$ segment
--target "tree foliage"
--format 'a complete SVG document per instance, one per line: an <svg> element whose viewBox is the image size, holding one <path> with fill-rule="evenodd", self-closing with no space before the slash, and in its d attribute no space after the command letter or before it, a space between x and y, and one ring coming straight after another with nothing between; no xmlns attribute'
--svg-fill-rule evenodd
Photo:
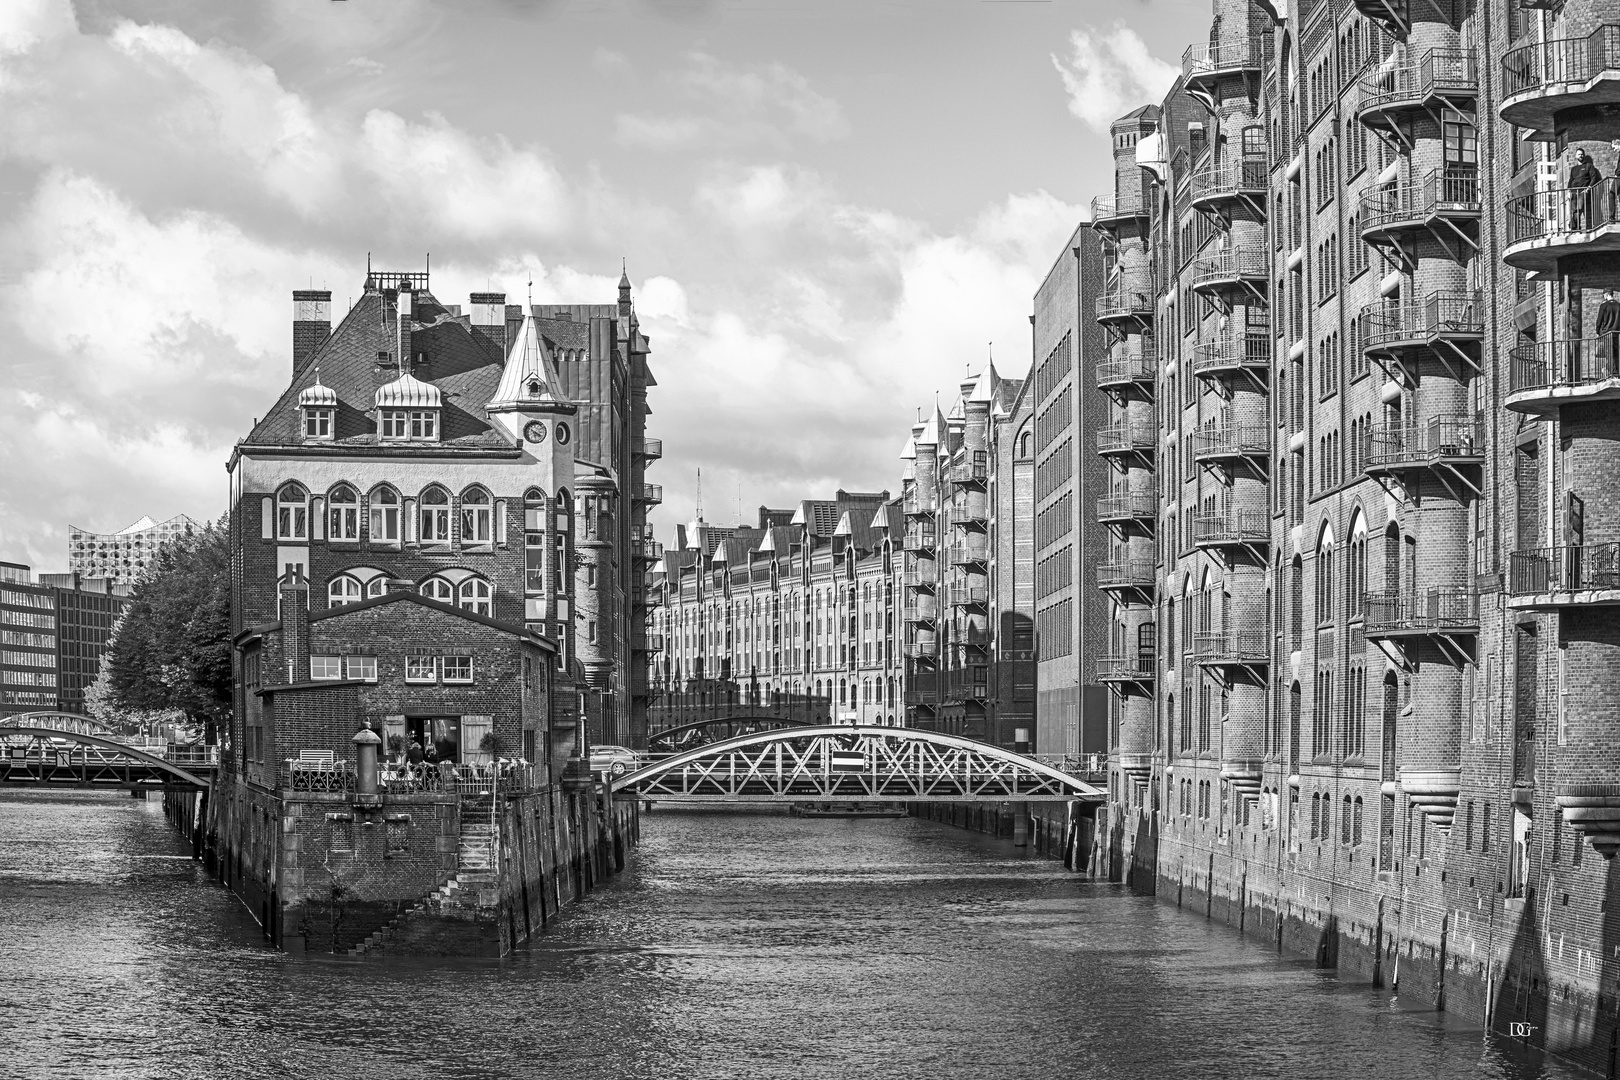
<svg viewBox="0 0 1620 1080"><path fill-rule="evenodd" d="M131 591L131 602L116 627L107 655L106 676L112 704L121 709L142 712L176 709L197 721L217 722L229 715L232 696L232 652L230 638L229 530L224 518L196 532L168 541L159 550L148 569Z"/></svg>

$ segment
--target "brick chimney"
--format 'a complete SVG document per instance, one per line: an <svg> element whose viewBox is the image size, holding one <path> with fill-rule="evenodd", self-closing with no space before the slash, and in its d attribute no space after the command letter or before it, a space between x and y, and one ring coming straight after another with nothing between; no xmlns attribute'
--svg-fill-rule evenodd
<svg viewBox="0 0 1620 1080"><path fill-rule="evenodd" d="M301 290L293 292L293 345L292 358L293 374L297 373L331 334L331 292L324 290Z"/></svg>
<svg viewBox="0 0 1620 1080"><path fill-rule="evenodd" d="M282 650L287 666L287 683L297 683L309 681L309 593L308 582L299 568L293 566L278 584L282 633Z"/></svg>
<svg viewBox="0 0 1620 1080"><path fill-rule="evenodd" d="M505 359L507 345L505 293L470 293L471 325L473 335L476 339L486 342L500 358Z"/></svg>

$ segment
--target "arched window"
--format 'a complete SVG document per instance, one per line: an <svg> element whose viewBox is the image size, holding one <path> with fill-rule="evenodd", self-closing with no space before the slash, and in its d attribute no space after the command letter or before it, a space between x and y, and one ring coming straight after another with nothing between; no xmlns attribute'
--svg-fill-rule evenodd
<svg viewBox="0 0 1620 1080"><path fill-rule="evenodd" d="M369 540L374 543L384 542L397 543L400 538L400 498L396 491L387 486L380 486L372 490L369 496Z"/></svg>
<svg viewBox="0 0 1620 1080"><path fill-rule="evenodd" d="M277 496L277 538L284 540L306 540L308 536L308 492L298 483L289 483L280 489Z"/></svg>
<svg viewBox="0 0 1620 1080"><path fill-rule="evenodd" d="M386 593L388 579L386 575L380 574L367 582L365 588L365 593L368 598L381 596Z"/></svg>
<svg viewBox="0 0 1620 1080"><path fill-rule="evenodd" d="M421 596L449 604L454 602L454 587L451 582L441 577L431 577L420 583L419 590Z"/></svg>
<svg viewBox="0 0 1620 1080"><path fill-rule="evenodd" d="M328 539L338 541L353 541L359 539L359 503L357 495L353 488L346 484L340 484L329 493L328 498L329 509L328 518Z"/></svg>
<svg viewBox="0 0 1620 1080"><path fill-rule="evenodd" d="M477 577L471 577L461 582L459 589L460 595L460 607L481 615L492 616L492 589L488 581Z"/></svg>
<svg viewBox="0 0 1620 1080"><path fill-rule="evenodd" d="M845 679L840 679L838 685L839 696L838 699L840 705L847 705L847 683Z"/></svg>
<svg viewBox="0 0 1620 1080"><path fill-rule="evenodd" d="M361 585L353 576L341 575L330 580L328 588L328 599L329 607L335 608L345 605L359 602L361 598Z"/></svg>
<svg viewBox="0 0 1620 1080"><path fill-rule="evenodd" d="M442 488L432 487L423 492L420 502L420 530L419 534L421 542L439 544L448 543L450 538L450 502L448 494Z"/></svg>
<svg viewBox="0 0 1620 1080"><path fill-rule="evenodd" d="M484 489L474 487L464 492L461 498L461 542L465 545L489 545L492 541L492 506L489 494Z"/></svg>

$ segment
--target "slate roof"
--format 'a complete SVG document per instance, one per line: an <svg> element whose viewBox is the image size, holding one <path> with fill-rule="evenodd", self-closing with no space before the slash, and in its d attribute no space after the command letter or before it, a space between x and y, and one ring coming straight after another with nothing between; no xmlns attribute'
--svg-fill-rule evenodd
<svg viewBox="0 0 1620 1080"><path fill-rule="evenodd" d="M379 443L373 411L377 389L399 379L396 302L394 292L370 289L361 296L321 346L309 358L244 441L250 446L303 446L300 395L318 381L336 397L333 439L319 444L323 453L335 447L375 448ZM414 294L410 351L424 360L406 369L417 379L434 384L442 398L440 447L471 449L512 449L512 439L490 423L484 408L493 395L503 372L504 358L491 341L472 332L470 317L454 314L423 289ZM411 443L411 453L431 452L434 447Z"/></svg>

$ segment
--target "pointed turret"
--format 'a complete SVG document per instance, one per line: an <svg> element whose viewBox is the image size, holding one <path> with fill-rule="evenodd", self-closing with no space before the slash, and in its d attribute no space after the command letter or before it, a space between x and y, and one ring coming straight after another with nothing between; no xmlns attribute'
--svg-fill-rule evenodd
<svg viewBox="0 0 1620 1080"><path fill-rule="evenodd" d="M489 412L524 410L548 411L547 406L572 405L559 397L557 392L561 385L553 360L540 334L532 311L526 311L522 325L508 353L504 370L496 392L486 407Z"/></svg>

